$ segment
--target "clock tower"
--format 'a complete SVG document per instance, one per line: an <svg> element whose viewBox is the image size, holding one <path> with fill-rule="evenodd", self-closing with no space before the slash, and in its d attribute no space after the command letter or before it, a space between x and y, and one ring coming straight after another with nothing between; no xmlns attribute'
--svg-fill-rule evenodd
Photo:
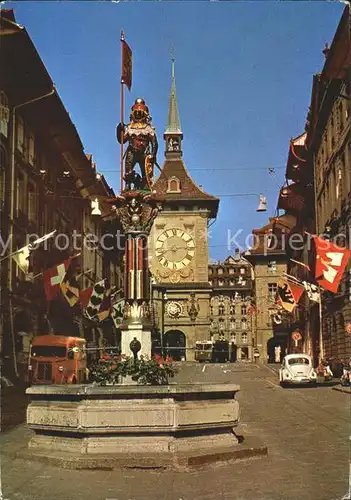
<svg viewBox="0 0 351 500"><path fill-rule="evenodd" d="M207 229L209 221L217 216L219 200L203 191L191 178L182 159L182 147L183 135L180 124L176 94L174 63L172 58L172 78L167 125L164 135L165 147L165 160L160 174L153 187L157 194L162 195L165 199L163 211L158 214L152 229L149 240L150 269L153 277L153 298L156 326L163 334L161 341L162 346L166 352L176 359L194 360L195 341L210 340L209 302L211 288L208 281L208 266L209 262Z"/></svg>

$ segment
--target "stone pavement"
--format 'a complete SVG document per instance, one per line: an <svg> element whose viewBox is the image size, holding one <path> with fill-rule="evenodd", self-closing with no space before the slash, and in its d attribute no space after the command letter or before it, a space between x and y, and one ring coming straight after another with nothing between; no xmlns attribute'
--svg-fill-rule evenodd
<svg viewBox="0 0 351 500"><path fill-rule="evenodd" d="M348 490L350 415L350 396L327 387L283 389L279 387L277 376L265 367L244 364L208 365L185 364L178 377L178 381L228 382L241 384L242 390L239 396L242 413L241 431L246 435L258 435L268 446L268 457L210 467L189 472L166 472L140 469L78 471L59 469L36 462L30 462L13 457L15 452L26 446L30 433L23 424L2 435L0 441L2 448L2 477L3 499L14 500L40 500L56 498L63 500L252 500L341 500Z"/></svg>

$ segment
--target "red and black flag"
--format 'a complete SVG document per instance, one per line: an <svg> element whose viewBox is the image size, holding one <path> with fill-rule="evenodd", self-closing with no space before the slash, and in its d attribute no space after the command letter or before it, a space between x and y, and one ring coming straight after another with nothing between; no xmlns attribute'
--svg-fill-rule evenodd
<svg viewBox="0 0 351 500"><path fill-rule="evenodd" d="M67 272L63 280L60 284L61 291L63 296L70 306L70 307L74 307L78 303L80 296L80 289L78 284L77 277L70 267Z"/></svg>
<svg viewBox="0 0 351 500"><path fill-rule="evenodd" d="M301 296L304 291L304 287L303 286L293 282L285 280L281 280L278 282L277 297L277 303L283 307L286 311L292 312L297 304Z"/></svg>
<svg viewBox="0 0 351 500"><path fill-rule="evenodd" d="M129 46L126 42L124 38L124 34L122 31L121 35L122 53L122 61L121 82L124 83L128 88L130 92L132 83L132 51Z"/></svg>

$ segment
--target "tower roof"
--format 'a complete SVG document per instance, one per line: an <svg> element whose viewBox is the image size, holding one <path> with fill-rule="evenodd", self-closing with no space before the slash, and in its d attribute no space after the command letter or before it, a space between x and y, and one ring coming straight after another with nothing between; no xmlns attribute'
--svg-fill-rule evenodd
<svg viewBox="0 0 351 500"><path fill-rule="evenodd" d="M189 174L182 160L180 159L174 159L172 160L166 160L163 166L162 170L153 187L156 192L164 197L166 201L178 204L181 202L205 202L210 209L213 217L215 217L218 211L219 199L207 193L197 186ZM169 181L172 179L176 179L179 183L179 190L175 192L170 189Z"/></svg>
<svg viewBox="0 0 351 500"><path fill-rule="evenodd" d="M182 134L180 122L179 117L177 99L176 95L175 74L175 61L172 57L172 79L168 113L167 126L164 134Z"/></svg>

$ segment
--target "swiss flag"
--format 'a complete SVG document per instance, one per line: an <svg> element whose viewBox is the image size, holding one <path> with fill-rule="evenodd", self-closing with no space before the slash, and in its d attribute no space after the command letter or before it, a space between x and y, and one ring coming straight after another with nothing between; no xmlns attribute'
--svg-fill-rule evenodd
<svg viewBox="0 0 351 500"><path fill-rule="evenodd" d="M313 236L316 250L315 277L317 282L325 289L334 293L337 293L340 281L343 275L343 273L351 255L351 251L345 248L336 245L327 240L323 240L317 236Z"/></svg>
<svg viewBox="0 0 351 500"><path fill-rule="evenodd" d="M71 263L71 259L68 259L63 262L43 272L44 288L47 300L50 301L54 299L60 290L60 286L62 282Z"/></svg>

